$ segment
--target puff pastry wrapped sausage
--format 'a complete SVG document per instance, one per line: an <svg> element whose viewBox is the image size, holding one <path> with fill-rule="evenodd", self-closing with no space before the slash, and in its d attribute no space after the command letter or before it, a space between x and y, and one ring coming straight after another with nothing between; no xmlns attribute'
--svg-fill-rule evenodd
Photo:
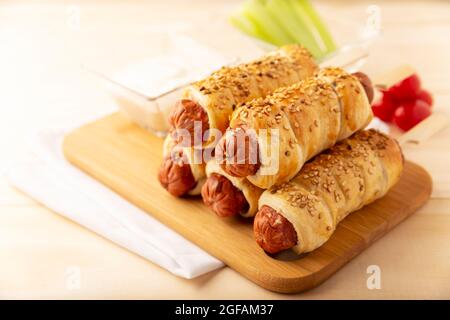
<svg viewBox="0 0 450 320"><path fill-rule="evenodd" d="M206 206L210 207L218 216L225 217L231 216L239 214L245 217L253 217L258 210L258 200L264 190L257 187L252 184L246 179L231 176L222 170L219 164L216 161L212 160L206 164L206 174L208 178L202 188L201 192L203 200Z"/></svg>
<svg viewBox="0 0 450 320"><path fill-rule="evenodd" d="M163 160L158 173L158 178L162 186L173 196L196 195L200 194L201 188L206 179L205 166L205 157L211 156L213 150L207 150L197 149L193 147L181 147L168 135L165 140L163 146Z"/></svg>
<svg viewBox="0 0 450 320"><path fill-rule="evenodd" d="M229 174L238 177L245 177L256 186L266 189L276 184L287 182L297 174L305 162L320 152L332 146L338 141L345 139L355 132L365 127L373 117L370 104L373 93L369 79L363 74L350 74L339 68L326 68L317 72L315 76L302 81L289 87L279 89L267 97L253 100L244 104L233 113L230 123L230 127L216 148L216 155L223 156L222 169ZM257 156L253 162L249 162L251 152L243 151L243 157L236 153L237 137L243 132L254 140L251 144L255 146Z"/></svg>
<svg viewBox="0 0 450 320"><path fill-rule="evenodd" d="M194 138L194 122L201 124L199 140L190 139L191 145L208 144L212 143L212 137L204 138L204 134L207 129L216 129L223 133L229 125L229 118L236 106L252 99L265 96L278 88L293 84L312 75L317 69L317 65L309 52L303 47L296 45L287 45L252 62L232 67L225 67L215 72L208 77L188 87L183 94L183 99L174 108L169 117L169 122L172 128L171 132L174 138L178 140L176 136L180 132L173 129L186 129Z"/></svg>
<svg viewBox="0 0 450 320"><path fill-rule="evenodd" d="M192 163L192 159L201 159L201 151L195 148L209 149L208 144L214 146L214 139L210 137L204 141L205 132L209 129L216 129L222 132L228 127L229 117L237 105L254 98L265 96L279 87L292 84L313 74L316 70L317 66L309 52L305 49L297 45L287 45L253 62L228 68L223 68L215 72L210 76L188 87L184 93L183 97L174 108L169 117L169 121L171 125L170 138L166 139L165 148L163 153L164 159L157 176L162 184L173 196L198 195L205 179L205 163L201 162ZM172 149L175 144L184 146ZM199 126L199 130L195 130L195 126ZM177 157L172 157L175 151Z"/></svg>
<svg viewBox="0 0 450 320"><path fill-rule="evenodd" d="M337 224L341 221L350 213L384 196L392 186L396 184L400 177L403 167L404 160L400 147L394 139L374 130L359 131L359 132L316 157L304 166L297 176L289 182L271 188L263 193L259 200L259 210L254 220L254 234L257 242L267 252L274 253L285 249L292 248L298 253L309 252L319 247L328 240L336 228Z"/></svg>

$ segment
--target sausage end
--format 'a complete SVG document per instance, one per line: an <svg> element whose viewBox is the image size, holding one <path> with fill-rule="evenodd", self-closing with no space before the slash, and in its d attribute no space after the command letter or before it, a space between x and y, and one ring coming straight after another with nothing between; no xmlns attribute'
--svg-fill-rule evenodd
<svg viewBox="0 0 450 320"><path fill-rule="evenodd" d="M201 192L204 204L213 210L219 217L229 217L248 211L249 205L242 191L237 188L224 176L213 173L207 180L203 186Z"/></svg>
<svg viewBox="0 0 450 320"><path fill-rule="evenodd" d="M203 142L204 134L209 128L209 121L207 112L196 102L188 99L183 99L178 101L170 113L168 121L171 128L171 136L177 143L181 143L186 147L195 145ZM200 129L195 130L198 126Z"/></svg>
<svg viewBox="0 0 450 320"><path fill-rule="evenodd" d="M227 133L220 141L216 148L216 156L222 156L221 167L227 174L236 177L244 177L256 174L260 167L258 144L256 137L244 128L239 127L235 129L228 129Z"/></svg>
<svg viewBox="0 0 450 320"><path fill-rule="evenodd" d="M356 72L352 74L357 77L364 89L366 94L370 104L371 103L372 103L374 96L374 90L373 85L371 80L365 73L361 72Z"/></svg>
<svg viewBox="0 0 450 320"><path fill-rule="evenodd" d="M172 154L164 158L158 173L158 179L163 187L172 195L176 197L180 197L185 195L196 186L197 183L192 173L190 166L185 157L181 154L177 162L172 158Z"/></svg>
<svg viewBox="0 0 450 320"><path fill-rule="evenodd" d="M264 251L272 254L294 247L297 243L297 234L292 224L278 212L265 204L258 212L255 217L254 224L254 235L257 242Z"/></svg>

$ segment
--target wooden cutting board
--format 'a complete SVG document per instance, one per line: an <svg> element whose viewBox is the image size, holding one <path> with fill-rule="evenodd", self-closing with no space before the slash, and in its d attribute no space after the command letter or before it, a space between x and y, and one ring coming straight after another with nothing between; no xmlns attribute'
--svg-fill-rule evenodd
<svg viewBox="0 0 450 320"><path fill-rule="evenodd" d="M425 203L431 194L432 184L431 178L423 168L411 162L406 162L405 169L400 182L383 198L353 213L340 223L330 240L317 250L301 256L286 253L277 257L267 256L254 240L251 220L238 217L224 219L218 217L207 209L198 198L177 199L171 196L160 186L156 176L161 160L162 139L152 136L121 114L117 113L79 128L66 136L63 147L65 155L69 161L110 188L228 265L252 281L265 288L276 292L291 293L298 292L315 287L324 281L350 260L414 212Z"/></svg>

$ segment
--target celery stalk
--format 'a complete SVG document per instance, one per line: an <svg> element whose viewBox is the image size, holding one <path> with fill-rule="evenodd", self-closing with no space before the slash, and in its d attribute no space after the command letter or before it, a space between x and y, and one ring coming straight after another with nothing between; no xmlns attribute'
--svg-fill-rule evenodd
<svg viewBox="0 0 450 320"><path fill-rule="evenodd" d="M324 48L326 48L325 52L329 53L336 50L336 45L334 42L332 37L323 21L315 9L308 0L294 0L290 1L287 1L291 4L293 8L302 18L307 23L312 27L311 31L315 34L315 38L321 43Z"/></svg>
<svg viewBox="0 0 450 320"><path fill-rule="evenodd" d="M267 42L271 42L271 41L270 37L255 26L252 21L248 20L246 17L242 12L237 12L239 13L232 14L229 19L230 19L231 24L233 25L245 33L256 38L258 38Z"/></svg>
<svg viewBox="0 0 450 320"><path fill-rule="evenodd" d="M245 11L243 9L242 13L242 17L248 24L252 26L254 31L258 38L268 41L269 43L276 44L277 40L273 38L270 34L266 33L266 32L260 22L255 20L252 16Z"/></svg>
<svg viewBox="0 0 450 320"><path fill-rule="evenodd" d="M298 43L300 43L304 46L309 49L312 54L316 57L321 57L324 53L326 51L319 47L315 38L311 33L310 28L300 19L296 16L294 11L289 4L290 1L282 0L269 0L266 4L267 11L272 14L274 18L281 27Z"/></svg>
<svg viewBox="0 0 450 320"><path fill-rule="evenodd" d="M317 12L308 0L247 0L242 3L239 11L230 17L231 23L244 32L252 36L279 46L295 42L303 45L309 49L316 58L320 58L336 49L336 46L329 32Z"/></svg>
<svg viewBox="0 0 450 320"><path fill-rule="evenodd" d="M264 2L256 0L248 0L243 3L242 8L242 12L247 19L252 22L257 29L264 34L266 34L270 40L271 43L281 46L282 45L295 42L273 19L270 14L268 14L264 6Z"/></svg>

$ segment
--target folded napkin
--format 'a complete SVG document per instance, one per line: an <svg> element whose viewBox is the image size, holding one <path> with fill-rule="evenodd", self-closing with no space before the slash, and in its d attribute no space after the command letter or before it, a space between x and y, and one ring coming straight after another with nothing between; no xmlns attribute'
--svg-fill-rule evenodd
<svg viewBox="0 0 450 320"><path fill-rule="evenodd" d="M100 183L70 164L64 157L62 151L62 141L66 130L50 130L36 134L30 142L31 153L26 160L15 164L8 169L6 174L10 183L47 207L60 214L105 237L123 247L153 262L178 276L190 279L224 266L224 264L167 227L151 216L130 203Z"/></svg>

